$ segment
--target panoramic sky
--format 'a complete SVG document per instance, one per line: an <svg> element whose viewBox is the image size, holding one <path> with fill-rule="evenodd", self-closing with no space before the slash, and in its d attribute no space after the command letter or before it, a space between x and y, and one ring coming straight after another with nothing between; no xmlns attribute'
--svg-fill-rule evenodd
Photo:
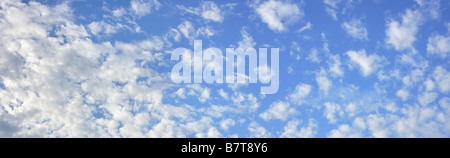
<svg viewBox="0 0 450 158"><path fill-rule="evenodd" d="M294 0L278 1L272 0L218 1L176 0L172 1L154 0L100 0L38 1L0 0L0 137L450 137L450 1L428 0ZM172 69L181 60L171 60L173 49L185 48L190 52L194 51L194 40L202 40L202 50L217 48L225 55L226 49L249 48L279 48L279 66L277 71L269 62L258 69L270 68L279 79L278 91L273 94L262 94L260 88L271 84L262 82L252 83L176 83L171 78ZM248 72L237 74L249 78ZM203 67L209 62L204 58Z"/></svg>

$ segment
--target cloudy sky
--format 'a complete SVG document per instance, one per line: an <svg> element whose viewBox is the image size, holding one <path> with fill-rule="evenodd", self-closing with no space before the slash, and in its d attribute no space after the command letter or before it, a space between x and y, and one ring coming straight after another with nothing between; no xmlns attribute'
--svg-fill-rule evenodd
<svg viewBox="0 0 450 158"><path fill-rule="evenodd" d="M152 0L38 1L0 0L0 137L450 137L450 1L428 0L329 0L277 1L273 0L247 1L172 1ZM194 40L202 40L203 49L214 47L225 52L226 48L279 48L279 89L277 93L262 95L259 90L263 83L231 84L224 83L202 84L173 83L170 76L172 68L178 61L171 60L171 51L182 46L193 51Z"/></svg>

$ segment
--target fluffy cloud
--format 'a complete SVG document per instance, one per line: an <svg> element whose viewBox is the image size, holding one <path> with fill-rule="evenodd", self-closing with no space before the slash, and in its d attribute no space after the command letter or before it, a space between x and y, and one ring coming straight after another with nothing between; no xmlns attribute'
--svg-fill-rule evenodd
<svg viewBox="0 0 450 158"><path fill-rule="evenodd" d="M416 38L416 33L417 33L422 20L422 15L420 11L416 10L411 11L413 10L408 9L405 14L402 18L401 22L395 20L391 20L391 21L387 23L386 36L387 36L386 40L385 40L387 44L391 45L398 51L404 50L409 48L409 49L413 48L413 43L415 42Z"/></svg>
<svg viewBox="0 0 450 158"><path fill-rule="evenodd" d="M293 103L298 104L302 104L302 98L308 96L311 91L312 88L311 85L306 84L302 83L299 83L296 87L294 91L289 96L290 101Z"/></svg>
<svg viewBox="0 0 450 158"><path fill-rule="evenodd" d="M439 95L435 92L426 92L424 93L420 95L419 94L418 101L422 106L425 106L433 102L438 96Z"/></svg>
<svg viewBox="0 0 450 158"><path fill-rule="evenodd" d="M329 133L328 137L333 138L356 138L363 137L362 131L366 128L366 124L363 118L358 117L353 121L353 125L351 126L350 126L347 124L343 124L338 127L338 129L334 129Z"/></svg>
<svg viewBox="0 0 450 158"><path fill-rule="evenodd" d="M318 128L316 121L313 119L309 119L308 124L307 126L301 127L299 130L298 127L300 125L300 121L299 120L295 120L289 121L285 127L284 126L284 131L281 135L280 137L291 138L310 138L315 136L317 132L317 126Z"/></svg>
<svg viewBox="0 0 450 158"><path fill-rule="evenodd" d="M215 32L211 27L207 26L203 26L198 28L197 30L191 22L186 20L187 21L183 21L180 25L179 23L178 28L177 26L179 32L186 38L193 41L193 39L194 39L200 36L207 37L213 36L215 33Z"/></svg>
<svg viewBox="0 0 450 158"><path fill-rule="evenodd" d="M221 128L225 130L227 130L231 127L234 126L236 122L232 119L224 119L226 120L222 120L220 123Z"/></svg>
<svg viewBox="0 0 450 158"><path fill-rule="evenodd" d="M321 67L321 71L316 74L316 81L318 85L320 90L326 95L328 94L328 91L332 85L332 81L329 79L328 79L326 71L322 68Z"/></svg>
<svg viewBox="0 0 450 158"><path fill-rule="evenodd" d="M435 35L430 37L429 36L427 47L427 53L430 54L434 54L438 55L443 58L446 58L450 52L450 37L445 37L441 35Z"/></svg>
<svg viewBox="0 0 450 158"><path fill-rule="evenodd" d="M381 57L375 54L370 55L366 55L366 53L364 49L363 49L359 51L355 51L351 50L345 53L350 58L351 62L359 66L363 75L364 76L368 76L374 72L379 68L383 66L384 62L384 57Z"/></svg>
<svg viewBox="0 0 450 158"><path fill-rule="evenodd" d="M248 129L250 133L250 137L259 138L266 138L271 136L271 133L267 131L264 127L260 126L257 122L251 122L249 126L248 125Z"/></svg>
<svg viewBox="0 0 450 158"><path fill-rule="evenodd" d="M214 2L206 1L205 1L202 6L202 13L201 13L203 18L209 20L211 20L217 22L222 22L223 20L224 19L220 9Z"/></svg>
<svg viewBox="0 0 450 158"><path fill-rule="evenodd" d="M304 15L303 11L299 9L299 7L295 4L286 3L278 1L271 0L262 4L256 8L256 12L260 17L263 22L266 23L271 30L280 32L283 31L287 30L286 24L287 25L296 21L304 16Z"/></svg>
<svg viewBox="0 0 450 158"><path fill-rule="evenodd" d="M130 8L133 13L139 17L141 17L149 14L153 11L158 11L161 5L157 0L132 0L130 3Z"/></svg>
<svg viewBox="0 0 450 158"><path fill-rule="evenodd" d="M450 72L449 72L444 68L441 66L437 66L433 73L433 76L438 86L440 91L444 93L448 93L450 90Z"/></svg>
<svg viewBox="0 0 450 158"><path fill-rule="evenodd" d="M259 115L261 118L267 121L268 120L276 119L285 120L291 115L298 113L294 108L290 107L290 104L286 102L278 101L276 101L269 106L271 107L264 112Z"/></svg>
<svg viewBox="0 0 450 158"><path fill-rule="evenodd" d="M331 72L332 75L337 76L343 76L344 74L344 73L341 67L341 62L339 54L334 54L336 55L331 55L329 56L329 60L327 62L329 66L329 67L328 71Z"/></svg>
<svg viewBox="0 0 450 158"><path fill-rule="evenodd" d="M403 89L401 89L396 92L396 96L400 97L402 100L402 101L406 101L409 95L409 92Z"/></svg>
<svg viewBox="0 0 450 158"><path fill-rule="evenodd" d="M161 37L151 36L144 40L132 42L94 42L84 25L78 25L73 22L71 8L65 3L50 7L32 1L26 4L16 1L1 1L0 20L0 53L1 57L0 62L0 103L2 107L0 111L1 136L20 137L188 137L220 137L221 133L216 128L212 119L204 116L198 120L190 116L194 111L188 105L182 106L174 106L163 103L164 91L173 86L167 83L167 76L143 65L152 65L156 67L162 64L163 56L161 52L165 45ZM182 98L189 95L190 91L200 96L199 101L203 102L209 99L210 90L202 87L189 86L182 89L178 88L174 96Z"/></svg>
<svg viewBox="0 0 450 158"><path fill-rule="evenodd" d="M336 115L341 116L343 115L343 111L341 109L340 105L333 103L327 102L323 105L325 106L324 116L328 119L329 123L336 123L337 120Z"/></svg>
<svg viewBox="0 0 450 158"><path fill-rule="evenodd" d="M360 19L353 19L347 22L343 22L341 25L341 26L347 33L349 35L354 38L362 40L368 40L368 33L364 25L361 21Z"/></svg>

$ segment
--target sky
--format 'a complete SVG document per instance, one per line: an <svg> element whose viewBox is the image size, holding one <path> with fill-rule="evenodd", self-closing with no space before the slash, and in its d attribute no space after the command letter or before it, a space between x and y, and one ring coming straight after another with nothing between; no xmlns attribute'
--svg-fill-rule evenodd
<svg viewBox="0 0 450 158"><path fill-rule="evenodd" d="M428 0L289 0L225 1L103 0L36 1L2 0L0 4L0 137L226 137L257 137L450 137L450 1ZM227 48L279 48L279 69L273 71L279 78L279 88L275 94L261 94L260 89L266 83L174 83L171 77L172 69L180 60L171 60L172 51L178 48L185 48L190 52L194 51L194 40L202 40L202 49L215 48L222 51L224 57Z"/></svg>

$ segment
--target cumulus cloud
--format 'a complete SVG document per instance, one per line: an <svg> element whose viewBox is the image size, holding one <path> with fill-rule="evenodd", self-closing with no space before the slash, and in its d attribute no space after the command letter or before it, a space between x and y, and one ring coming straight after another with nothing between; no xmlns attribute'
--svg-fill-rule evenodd
<svg viewBox="0 0 450 158"><path fill-rule="evenodd" d="M399 51L413 48L413 44L416 40L416 35L418 31L419 27L419 26L422 22L422 15L420 11L407 9L405 14L402 16L402 20L401 21L391 20L391 21L387 23L386 35L387 37L385 41L386 41L386 43L394 47L395 50Z"/></svg>
<svg viewBox="0 0 450 158"><path fill-rule="evenodd" d="M257 138L266 138L271 136L271 133L267 131L264 127L260 126L257 122L251 122L249 126L248 125L248 129L250 133L250 137Z"/></svg>
<svg viewBox="0 0 450 158"><path fill-rule="evenodd" d="M449 72L444 68L441 66L437 66L434 71L433 74L434 79L438 86L436 87L440 87L438 89L443 93L448 93L450 90L450 72Z"/></svg>
<svg viewBox="0 0 450 158"><path fill-rule="evenodd" d="M178 31L186 38L192 41L196 38L200 36L206 37L210 37L216 34L215 33L215 32L211 27L207 26L198 27L198 29L195 28L193 24L189 21L186 20L177 26Z"/></svg>
<svg viewBox="0 0 450 158"><path fill-rule="evenodd" d="M439 95L435 92L426 92L424 93L419 95L418 100L419 103L423 106L425 106L433 102L438 96Z"/></svg>
<svg viewBox="0 0 450 158"><path fill-rule="evenodd" d="M260 5L256 8L256 12L260 17L263 22L267 24L270 29L274 31L281 32L287 30L287 26L285 25L288 25L302 18L304 15L303 11L298 8L297 4L286 3L278 1L271 0L266 2L265 2Z"/></svg>
<svg viewBox="0 0 450 158"><path fill-rule="evenodd" d="M220 124L221 128L225 130L227 130L231 127L235 125L236 122L232 119L225 119L221 121Z"/></svg>
<svg viewBox="0 0 450 158"><path fill-rule="evenodd" d="M298 129L299 124L300 126L300 121L298 120L293 120L289 121L285 127L284 126L284 131L281 135L280 137L291 138L310 138L315 136L316 135L318 126L315 120L313 119L309 119L308 121L308 125L306 125Z"/></svg>
<svg viewBox="0 0 450 158"><path fill-rule="evenodd" d="M289 100L290 98L291 103L298 104L302 104L303 101L301 100L305 97L308 96L311 91L312 88L311 85L302 83L299 83L296 87L294 91L289 95Z"/></svg>
<svg viewBox="0 0 450 158"><path fill-rule="evenodd" d="M0 56L0 96L0 106L5 107L0 110L0 124L3 128L0 132L1 136L22 137L188 137L221 137L211 118L188 119L193 112L188 106L175 106L163 103L164 91L173 86L167 83L167 76L142 65L152 65L157 67L162 63L163 57L162 50L165 44L161 37L155 36L150 36L146 39L132 42L96 42L89 38L93 35L86 31L86 26L75 24L71 9L66 2L53 6L45 6L37 2L22 3L18 1L1 1L0 20ZM194 87L176 89L175 96L182 98L190 95L188 91L192 91L199 96L199 102L209 100L209 89Z"/></svg>
<svg viewBox="0 0 450 158"><path fill-rule="evenodd" d="M332 81L327 77L327 73L326 72L322 67L321 70L321 71L316 74L316 81L318 85L320 90L326 95L328 95L328 92L330 88L332 85Z"/></svg>
<svg viewBox="0 0 450 158"><path fill-rule="evenodd" d="M256 44L253 39L251 35L247 32L245 27L244 26L241 30L242 40L238 42L238 46L241 48L247 49L248 48L254 48Z"/></svg>
<svg viewBox="0 0 450 158"><path fill-rule="evenodd" d="M338 129L334 129L329 132L328 137L333 138L357 138L364 137L362 133L362 131L366 128L366 124L363 118L358 117L353 121L353 125L351 126L350 126L347 124L343 124L338 127Z"/></svg>
<svg viewBox="0 0 450 158"><path fill-rule="evenodd" d="M400 97L402 100L402 101L406 101L409 95L409 92L403 89L401 89L396 92L396 96Z"/></svg>
<svg viewBox="0 0 450 158"><path fill-rule="evenodd" d="M366 53L364 49L363 49L359 51L355 51L351 50L346 52L346 54L350 59L352 63L358 65L362 73L363 76L368 76L374 72L379 68L383 66L385 60L384 57L381 57L376 54L368 55Z"/></svg>
<svg viewBox="0 0 450 158"><path fill-rule="evenodd" d="M343 112L340 106L340 105L333 103L327 102L323 105L325 106L324 116L328 119L329 123L336 123L337 121L336 115L341 116L343 115Z"/></svg>
<svg viewBox="0 0 450 158"><path fill-rule="evenodd" d="M298 113L298 111L291 107L290 108L290 104L288 102L276 101L270 105L269 109L259 115L262 119L266 120L266 121L274 119L285 120L291 115Z"/></svg>
<svg viewBox="0 0 450 158"><path fill-rule="evenodd" d="M159 9L161 5L157 0L132 0L130 3L130 9L133 13L139 17L141 17L150 14L151 12L159 10Z"/></svg>
<svg viewBox="0 0 450 158"><path fill-rule="evenodd" d="M332 17L333 20L337 21L338 19L338 14L345 14L347 10L353 8L354 3L358 3L359 1L350 0L344 1L346 0L323 0L323 2L325 5L325 11L328 15Z"/></svg>
<svg viewBox="0 0 450 158"><path fill-rule="evenodd" d="M344 74L344 73L341 67L341 62L339 54L334 54L336 55L330 55L329 58L328 62L327 62L329 66L329 67L328 71L331 72L332 75L337 76L343 76Z"/></svg>
<svg viewBox="0 0 450 158"><path fill-rule="evenodd" d="M202 13L201 13L203 18L209 20L211 20L217 22L222 22L224 18L219 7L213 2L207 1L205 1L202 6Z"/></svg>
<svg viewBox="0 0 450 158"><path fill-rule="evenodd" d="M215 3L212 1L203 1L199 7L186 7L182 5L177 5L177 8L185 12L185 13L194 14L200 16L204 19L208 21L212 21L221 23L222 22L223 22L225 14L223 10L223 9L227 9L227 5L229 10L233 8L233 4L231 3L224 6L219 6Z"/></svg>
<svg viewBox="0 0 450 158"><path fill-rule="evenodd" d="M445 37L441 35L437 34L428 38L427 51L428 54L434 55L438 55L443 58L446 58L450 52L450 37Z"/></svg>
<svg viewBox="0 0 450 158"><path fill-rule="evenodd" d="M341 25L341 27L345 30L347 34L356 39L364 40L368 40L368 33L364 25L361 21L360 19L353 19L347 22L343 22Z"/></svg>

